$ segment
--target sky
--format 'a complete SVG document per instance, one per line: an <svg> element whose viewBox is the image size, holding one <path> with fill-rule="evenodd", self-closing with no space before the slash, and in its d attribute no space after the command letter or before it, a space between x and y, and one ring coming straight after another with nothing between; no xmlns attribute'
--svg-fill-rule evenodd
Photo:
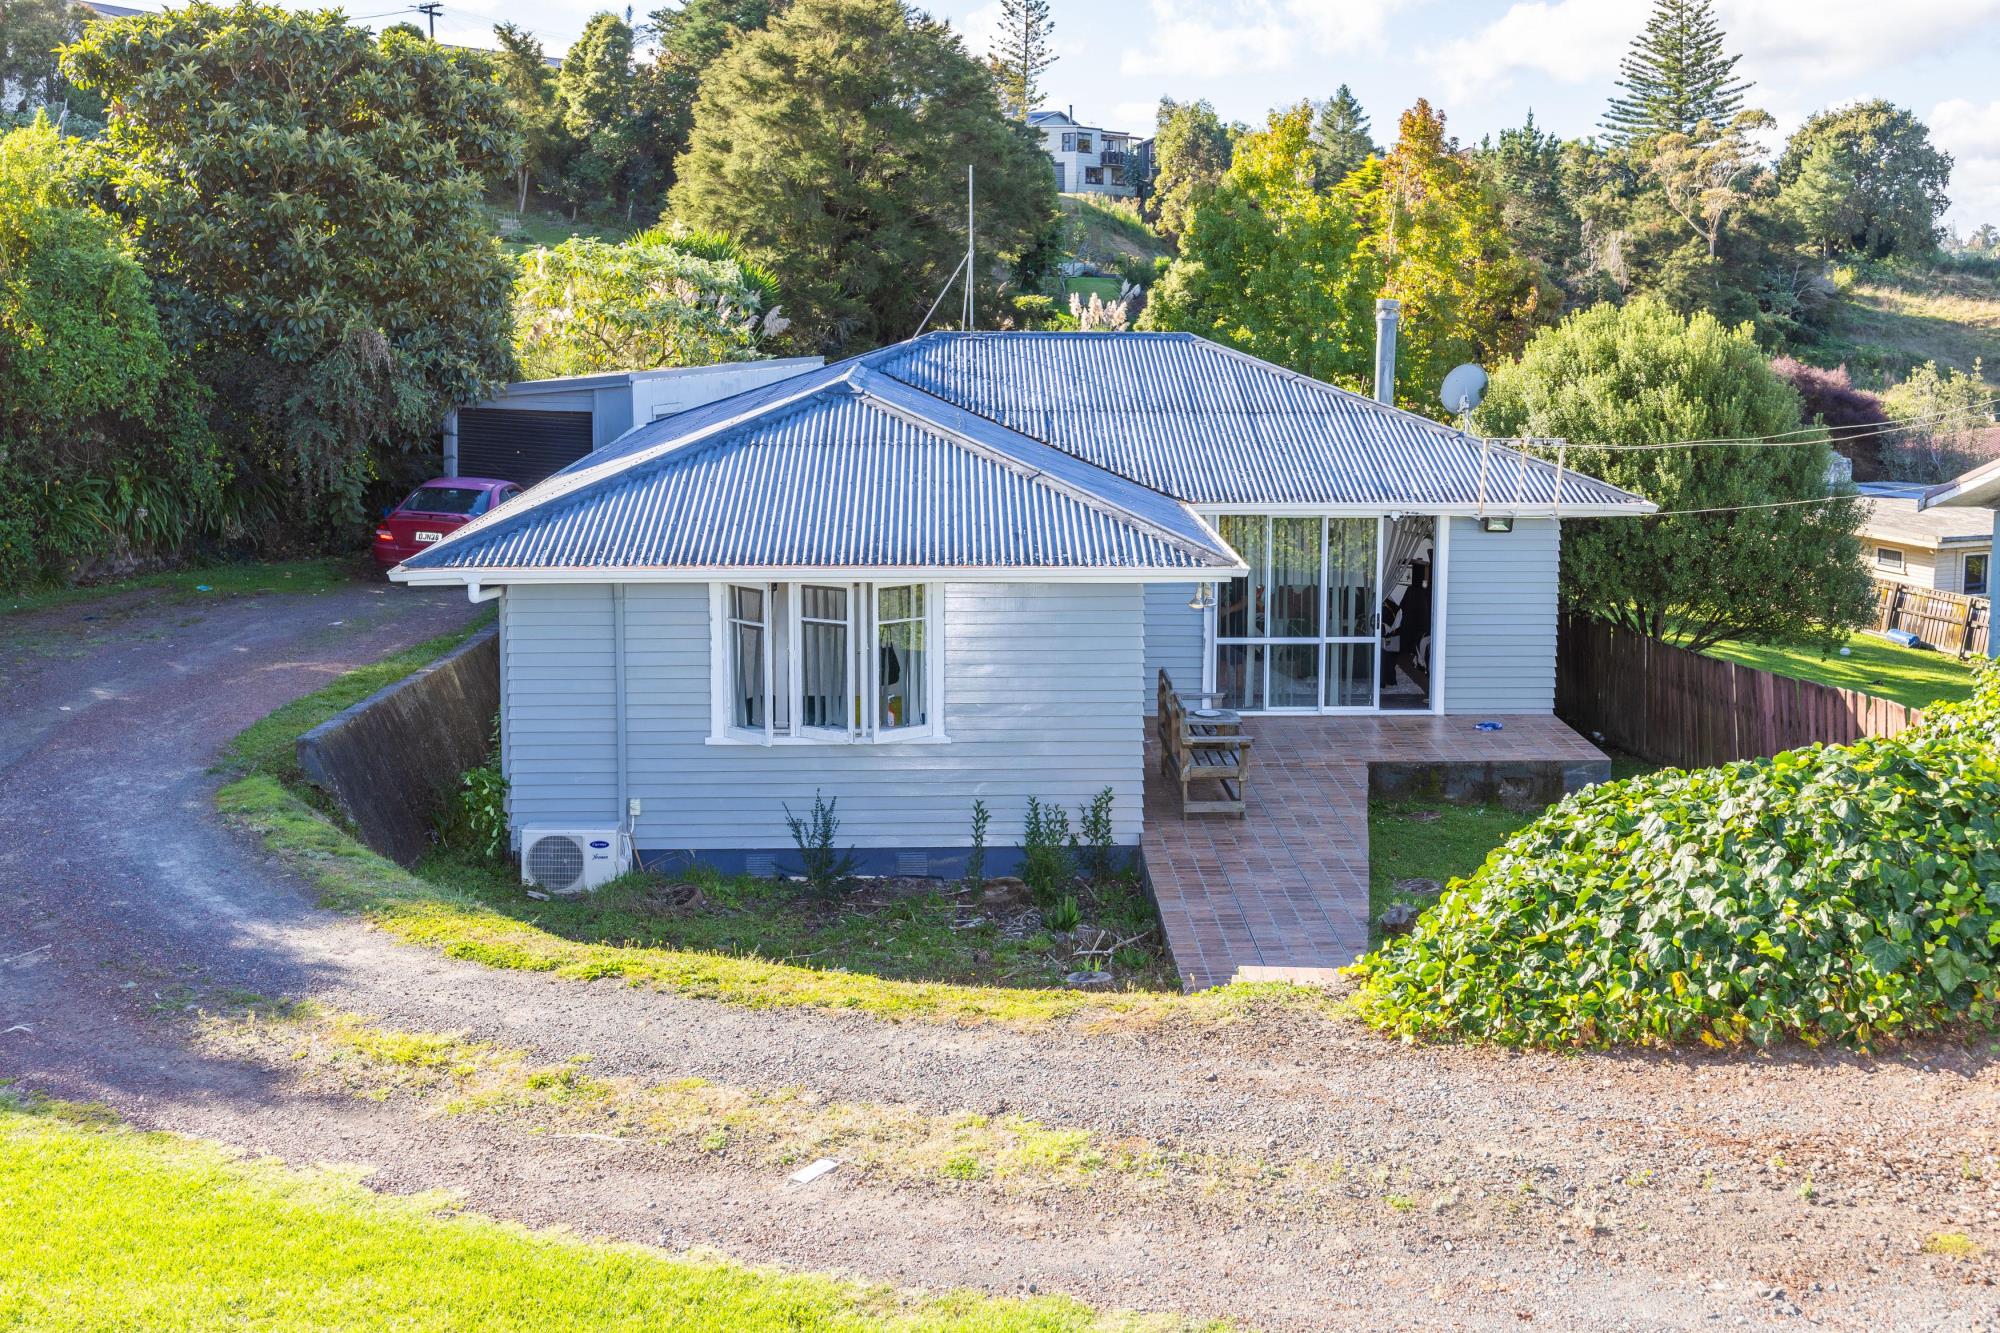
<svg viewBox="0 0 2000 1333"><path fill-rule="evenodd" d="M1393 139L1397 115L1420 96L1442 109L1452 133L1468 144L1533 114L1544 127L1569 137L1592 133L1613 86L1619 58L1652 7L1647 0L1051 0L1058 61L1045 79L1047 105L1066 108L1102 128L1146 132L1160 97L1210 100L1225 119L1260 124L1271 108L1324 97L1348 83L1370 113L1378 141ZM1964 232L2000 214L2000 0L1716 0L1716 9L1753 87L1748 102L1772 113L1784 135L1816 109L1881 96L1916 113L1955 160L1948 222ZM490 45L490 26L504 17L538 32L555 55L573 39L602 0L483 0L481 9L446 1L438 36L470 45ZM920 0L920 5L959 28L976 51L984 49L999 13L998 0ZM392 0L361 0L348 12L373 17ZM636 0L643 10L669 0Z"/></svg>

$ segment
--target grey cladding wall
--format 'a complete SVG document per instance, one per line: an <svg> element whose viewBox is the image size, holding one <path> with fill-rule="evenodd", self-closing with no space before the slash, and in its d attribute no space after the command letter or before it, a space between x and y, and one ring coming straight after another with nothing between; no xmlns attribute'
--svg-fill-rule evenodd
<svg viewBox="0 0 2000 1333"><path fill-rule="evenodd" d="M1551 713L1554 706L1559 547L1559 529L1554 519L1518 519L1511 533L1483 533L1476 518L1453 518L1446 558L1445 707L1449 713Z"/></svg>
<svg viewBox="0 0 2000 1333"><path fill-rule="evenodd" d="M1154 684L1159 671L1165 670L1179 692L1192 692L1202 689L1205 649L1204 614L1191 609L1187 603L1195 596L1197 584L1145 584L1144 705L1149 717L1155 710Z"/></svg>
<svg viewBox="0 0 2000 1333"><path fill-rule="evenodd" d="M839 798L840 840L861 848L936 849L966 846L973 799L984 799L992 813L992 846L1017 844L1029 795L1074 809L1106 786L1113 788L1118 842L1137 844L1142 803L1144 666L1142 590L1135 584L950 584L943 607L948 743L782 746L710 744L709 592L704 584L627 586L627 733L631 794L644 802L636 843L645 850L791 849L783 809L808 810L816 789ZM516 825L609 826L617 821L612 590L603 586L516 586L504 598L506 755Z"/></svg>

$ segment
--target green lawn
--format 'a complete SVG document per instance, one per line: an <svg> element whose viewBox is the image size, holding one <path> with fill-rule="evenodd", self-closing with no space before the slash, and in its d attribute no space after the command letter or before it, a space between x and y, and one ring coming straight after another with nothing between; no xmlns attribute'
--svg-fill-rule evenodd
<svg viewBox="0 0 2000 1333"><path fill-rule="evenodd" d="M1070 294L1078 295L1087 305L1090 295L1095 294L1107 302L1115 301L1121 293L1122 281L1114 277L1077 276L1064 279L1065 294L1064 299L1065 305Z"/></svg>
<svg viewBox="0 0 2000 1333"><path fill-rule="evenodd" d="M641 218L632 222L581 219L575 222L538 204L532 204L525 213L517 217L510 206L489 205L482 206L495 232L510 254L518 255L538 246L554 246L573 237L588 237L613 242L624 241L652 224L655 219Z"/></svg>
<svg viewBox="0 0 2000 1333"><path fill-rule="evenodd" d="M346 1173L289 1170L268 1161L249 1163L204 1142L119 1128L95 1108L12 1100L0 1112L0 1326L39 1329L253 1330L784 1329L1069 1330L1177 1326L1166 1321L1104 1316L1063 1297L1000 1301L977 1293L921 1294L618 1244L590 1243L561 1230L536 1231L452 1210L441 1197L399 1198L372 1194Z"/></svg>
<svg viewBox="0 0 2000 1333"><path fill-rule="evenodd" d="M359 568L353 560L335 558L265 563L240 562L150 574L98 584L27 589L0 594L0 616L41 611L108 598L127 592L144 591L156 593L155 601L189 602L271 592L321 592L351 581Z"/></svg>
<svg viewBox="0 0 2000 1333"><path fill-rule="evenodd" d="M1963 700L1971 695L1974 659L1965 663L1947 654L1904 647L1861 632L1847 642L1848 655L1842 656L1838 648L1823 652L1818 648L1726 642L1708 650L1708 655L1790 677L1856 690L1920 708L1937 702Z"/></svg>

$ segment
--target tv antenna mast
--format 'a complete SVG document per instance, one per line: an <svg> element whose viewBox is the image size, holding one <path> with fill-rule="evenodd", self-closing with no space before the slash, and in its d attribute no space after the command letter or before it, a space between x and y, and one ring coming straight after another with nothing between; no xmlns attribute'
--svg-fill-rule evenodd
<svg viewBox="0 0 2000 1333"><path fill-rule="evenodd" d="M975 169L972 163L967 164L967 240L965 266L965 284L963 306L962 331L970 332L976 316L975 249Z"/></svg>

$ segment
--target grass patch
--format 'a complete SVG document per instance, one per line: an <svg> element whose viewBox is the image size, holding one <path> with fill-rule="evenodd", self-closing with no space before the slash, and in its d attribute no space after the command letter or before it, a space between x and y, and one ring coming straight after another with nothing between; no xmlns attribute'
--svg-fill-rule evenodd
<svg viewBox="0 0 2000 1333"><path fill-rule="evenodd" d="M939 881L862 881L855 890L832 900L816 897L798 883L696 871L676 882L648 873L631 874L587 896L570 899L530 899L514 869L441 853L419 866L417 874L437 886L459 886L487 907L572 941L691 951L916 982L937 981L989 987L1060 987L1069 972L1101 969L1112 973L1114 990L1178 991L1178 977L1166 957L1156 913L1135 884L1121 881L1078 889L1083 925L1063 936L1046 929L1019 881L992 880L980 894ZM1099 951L1127 942L1107 957Z"/></svg>
<svg viewBox="0 0 2000 1333"><path fill-rule="evenodd" d="M1063 279L1065 304L1070 295L1078 296L1087 304L1092 295L1096 295L1106 302L1115 301L1121 293L1123 282L1117 278L1077 276Z"/></svg>
<svg viewBox="0 0 2000 1333"><path fill-rule="evenodd" d="M276 592L314 593L332 590L353 580L357 567L353 561L334 557L308 560L265 563L236 562L147 574L98 584L24 589L0 595L0 616L39 612L92 602L132 592L154 593L148 602L182 603Z"/></svg>
<svg viewBox="0 0 2000 1333"><path fill-rule="evenodd" d="M452 1210L442 1197L397 1198L373 1194L344 1173L292 1171L270 1162L246 1162L201 1141L88 1124L18 1101L0 1109L0 1272L0 1324L53 1330L117 1327L157 1330L254 1329L552 1328L1065 1330L1178 1327L1177 1321L1100 1314L1068 1298L996 1299L969 1292L932 1295L747 1266L695 1255L676 1257L635 1245L590 1243L561 1230L538 1231Z"/></svg>
<svg viewBox="0 0 2000 1333"><path fill-rule="evenodd" d="M1935 651L1907 648L1862 632L1847 641L1848 656L1841 656L1838 647L1829 649L1792 645L1766 645L1726 642L1707 650L1707 655L1789 677L1855 690L1923 709L1942 701L1960 701L1972 696L1974 665Z"/></svg>
<svg viewBox="0 0 2000 1333"><path fill-rule="evenodd" d="M2000 278L1968 269L1872 265L1862 267L1841 308L1841 315L1828 339L1804 351L1816 364L1847 364L1857 384L1878 390L1905 379L1911 370L1929 361L1970 373L1981 359L1990 374L2000 363Z"/></svg>
<svg viewBox="0 0 2000 1333"><path fill-rule="evenodd" d="M1922 1246L1923 1253L1944 1257L1959 1259L1975 1258L1981 1251L1980 1246L1964 1233L1954 1232L1938 1232L1927 1237Z"/></svg>
<svg viewBox="0 0 2000 1333"><path fill-rule="evenodd" d="M1169 1188L1232 1207L1286 1209L1308 1201L1335 1202L1346 1185L1340 1164L1312 1159L1284 1164L1175 1149L1150 1141L1043 1123L1016 1115L926 1114L900 1104L838 1101L798 1086L759 1091L690 1077L651 1087L631 1079L593 1077L588 1055L538 1066L524 1052L454 1035L382 1030L359 1016L296 1008L276 1013L257 1006L233 1016L208 1016L201 1022L198 1041L215 1054L287 1073L313 1091L416 1106L438 1116L499 1115L527 1121L534 1133L578 1133L659 1144L684 1156L724 1160L777 1174L823 1157L835 1158L848 1174L905 1185L956 1188L972 1185L1013 1195L1102 1188L1118 1193Z"/></svg>
<svg viewBox="0 0 2000 1333"><path fill-rule="evenodd" d="M489 204L481 206L507 253L516 257L538 247L552 247L572 238L585 237L615 243L624 241L653 223L646 221L628 223L615 220L569 220L560 213L533 206L517 218L511 206L502 207Z"/></svg>
<svg viewBox="0 0 2000 1333"><path fill-rule="evenodd" d="M1454 806L1429 800L1371 802L1369 813L1369 923L1371 944L1379 938L1379 917L1392 903L1407 903L1421 910L1438 901L1436 896L1396 890L1397 882L1429 878L1441 888L1476 871L1495 847L1537 817L1540 811L1514 811L1495 806Z"/></svg>

